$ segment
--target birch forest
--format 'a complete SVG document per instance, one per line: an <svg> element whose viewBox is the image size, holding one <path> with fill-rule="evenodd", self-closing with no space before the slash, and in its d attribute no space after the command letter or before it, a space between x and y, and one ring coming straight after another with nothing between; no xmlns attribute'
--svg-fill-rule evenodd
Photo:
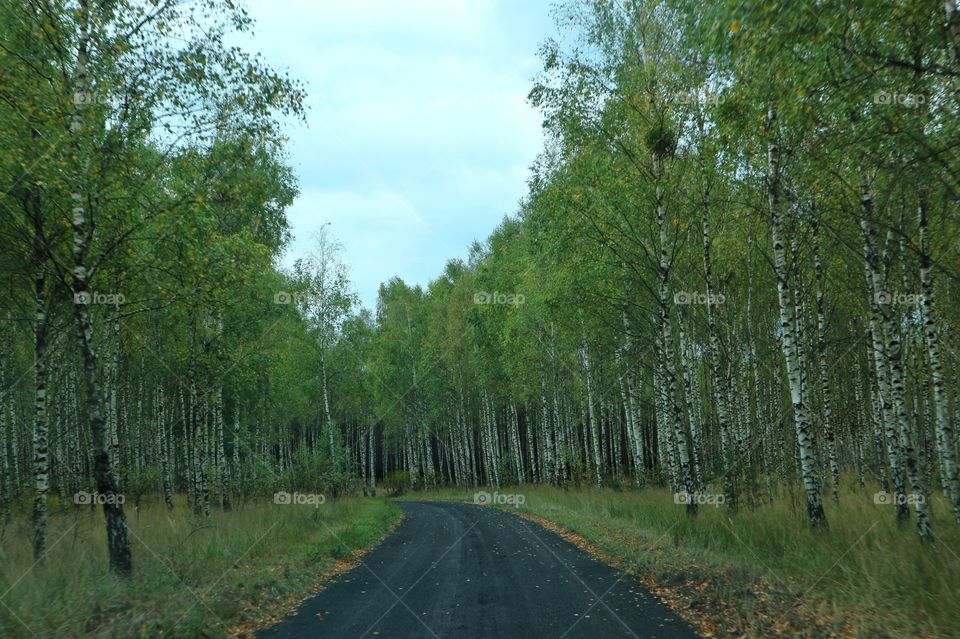
<svg viewBox="0 0 960 639"><path fill-rule="evenodd" d="M6 285L0 306L0 526L7 536L29 532L36 561L46 556L51 514L80 509L102 511L110 570L120 577L133 575L144 552L127 533L144 500L203 519L281 490L372 496L450 487L494 490L535 485L639 491L666 486L691 521L715 505L736 521L772 503L788 502L818 534L828 536L842 500L863 499L930 547L960 520L960 218L960 18L955 1L693 2L689 0L595 0L560 3L555 9L560 34L544 42L528 99L542 114L547 143L529 173L527 194L493 232L424 285L393 278L381 284L375 310L361 306L334 226L325 226L292 269L280 265L291 235L286 210L299 193L278 122L305 117L303 86L261 58L225 44L226 33L253 27L233 0L0 0L0 272Z"/></svg>
<svg viewBox="0 0 960 639"><path fill-rule="evenodd" d="M960 70L960 18L951 2L942 14L919 2L738 7L737 3L597 2L561 8L559 21L577 34L573 42L547 41L542 50L543 69L529 97L542 109L550 141L532 171L527 198L490 236L423 288L394 279L381 286L376 316L345 325L336 349L357 355L355 371L333 395L366 399L336 410L354 470L369 482L399 472L410 486L598 485L670 485L694 517L701 504L719 502L732 512L768 503L797 488L810 526L828 529L823 501L839 499L841 482L867 489L925 541L934 541L929 511L934 495L960 522L960 489L956 459L960 413L958 376L957 75Z"/></svg>

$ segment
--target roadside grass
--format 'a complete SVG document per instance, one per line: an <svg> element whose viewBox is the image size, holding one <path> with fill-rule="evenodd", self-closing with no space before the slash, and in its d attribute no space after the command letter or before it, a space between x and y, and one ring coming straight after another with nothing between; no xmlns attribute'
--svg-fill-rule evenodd
<svg viewBox="0 0 960 639"><path fill-rule="evenodd" d="M695 520L688 517L667 488L569 490L529 485L500 488L499 494L522 493L525 504L503 509L538 516L580 536L588 548L642 580L674 609L708 636L867 637L872 639L918 637L954 638L960 636L960 527L953 520L947 501L935 496L930 503L936 540L929 548L920 543L913 519L901 528L894 520L893 506L873 503L874 489L843 491L838 505L826 500L829 531L812 531L807 525L802 493L781 488L774 503L741 510L731 516L724 507L702 506ZM474 491L443 490L408 494L406 499L451 499L473 501Z"/></svg>
<svg viewBox="0 0 960 639"><path fill-rule="evenodd" d="M376 543L400 516L400 509L385 500L352 498L329 500L318 508L308 505L277 505L265 499L245 502L229 513L214 509L209 518L193 516L182 497L177 499L174 510L168 513L162 501L143 502L140 509L126 508L134 563L134 576L126 582L108 574L103 516L99 510L69 506L50 518L47 560L34 566L31 543L33 530L27 517L15 518L6 528L0 546L0 636L6 639L87 638L160 638L179 639L245 636L253 626L290 611L292 606L318 587L322 574L340 565L356 551Z"/></svg>

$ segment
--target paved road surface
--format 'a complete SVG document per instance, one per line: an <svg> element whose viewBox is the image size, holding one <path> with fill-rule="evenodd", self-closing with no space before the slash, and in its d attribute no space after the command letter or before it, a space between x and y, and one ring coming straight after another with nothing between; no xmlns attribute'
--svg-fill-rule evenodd
<svg viewBox="0 0 960 639"><path fill-rule="evenodd" d="M355 568L304 603L295 614L255 635L262 639L365 639L579 638L600 639L619 637L670 639L697 639L699 635L635 581L600 562L552 532L519 517L492 508L457 503L401 502L406 516L401 526Z"/></svg>

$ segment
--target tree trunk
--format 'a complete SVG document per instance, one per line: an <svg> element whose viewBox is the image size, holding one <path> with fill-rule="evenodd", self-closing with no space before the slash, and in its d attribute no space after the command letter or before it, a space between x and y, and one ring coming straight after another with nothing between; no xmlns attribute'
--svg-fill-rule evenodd
<svg viewBox="0 0 960 639"><path fill-rule="evenodd" d="M935 424L935 439L942 468L942 479L946 489L946 493L951 502L955 519L960 523L960 480L955 459L953 441L954 437L948 411L947 397L940 358L940 345L935 302L928 233L928 222L926 212L927 204L925 200L921 199L918 211L920 250L920 277L922 289L923 326L933 392Z"/></svg>
<svg viewBox="0 0 960 639"><path fill-rule="evenodd" d="M35 300L34 353L35 391L33 435L33 469L35 484L33 516L34 530L34 559L39 562L45 558L47 539L49 476L47 391L47 335L48 331L47 310L47 292L42 219L40 215L38 198L33 197L34 248L34 290Z"/></svg>
<svg viewBox="0 0 960 639"><path fill-rule="evenodd" d="M110 568L116 574L129 577L132 572L132 561L122 497L119 493L108 450L107 432L98 368L98 356L93 344L93 328L87 304L91 294L87 261L96 228L89 222L83 193L87 170L84 165L79 174L72 197L73 265L72 292L74 296L73 308L83 366L94 463L94 473L97 491L103 497ZM78 43L76 90L85 95L89 93L86 65L90 40L89 26L91 19L88 0L80 0L80 33ZM84 142L82 136L84 127L83 104L78 104L71 132L75 133L77 156L82 162L85 155Z"/></svg>
<svg viewBox="0 0 960 639"><path fill-rule="evenodd" d="M603 468L600 454L598 424L594 404L594 396L592 376L592 369L588 350L585 345L580 348L580 357L584 370L587 395L587 410L596 482L598 487L602 485L602 480Z"/></svg>
<svg viewBox="0 0 960 639"><path fill-rule="evenodd" d="M772 222L771 227L775 269L778 288L779 313L782 332L782 348L785 360L792 404L795 429L800 453L800 461L803 484L806 495L809 523L814 527L824 527L827 523L823 509L817 477L817 463L813 430L810 422L809 411L803 399L801 372L805 364L797 348L795 302L792 295L786 255L781 197L780 168L780 153L778 143L774 137L768 145L768 196ZM768 114L771 133L775 135L776 109L771 107Z"/></svg>
<svg viewBox="0 0 960 639"><path fill-rule="evenodd" d="M676 397L677 376L675 368L672 329L670 314L669 282L672 264L668 247L668 239L665 203L661 185L662 173L661 159L655 155L653 161L657 220L659 231L659 284L658 288L659 304L659 327L662 386L661 392L663 397L666 422L664 426L669 431L678 471L677 479L681 481L687 497L686 504L687 515L697 514L698 506L694 497L696 489L690 462L681 410Z"/></svg>

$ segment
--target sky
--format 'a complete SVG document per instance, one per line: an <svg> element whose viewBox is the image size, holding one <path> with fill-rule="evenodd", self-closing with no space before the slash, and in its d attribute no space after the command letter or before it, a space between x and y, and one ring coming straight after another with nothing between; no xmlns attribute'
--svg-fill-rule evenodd
<svg viewBox="0 0 960 639"><path fill-rule="evenodd" d="M260 52L273 67L305 82L308 94L306 123L286 122L291 164L299 178L301 195L287 212L294 238L281 264L288 266L309 252L312 234L328 221L334 237L342 243L352 282L364 307L374 308L379 284L396 274L409 283L425 284L439 275L449 258L465 258L471 241L484 240L525 195L528 169L542 147L541 116L525 99L541 66L537 54L540 43L554 31L548 0L249 0L248 8L255 21L253 36L245 38L244 48Z"/></svg>

